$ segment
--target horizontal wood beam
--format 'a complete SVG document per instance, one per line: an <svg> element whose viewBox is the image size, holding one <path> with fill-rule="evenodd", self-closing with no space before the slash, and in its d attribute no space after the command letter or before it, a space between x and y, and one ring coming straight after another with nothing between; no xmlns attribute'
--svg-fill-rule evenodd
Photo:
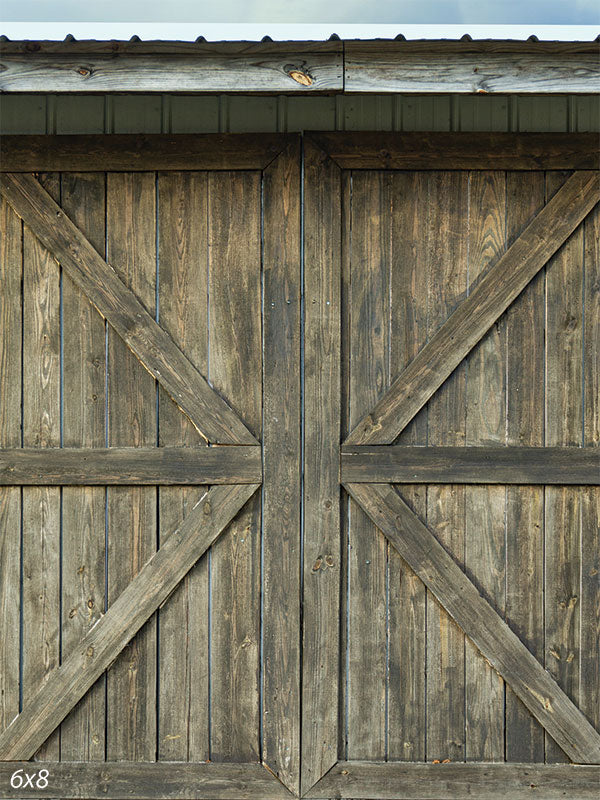
<svg viewBox="0 0 600 800"><path fill-rule="evenodd" d="M343 169L494 170L597 169L600 162L600 147L596 133L544 133L440 132L399 133L381 132L309 132L309 136Z"/></svg>
<svg viewBox="0 0 600 800"><path fill-rule="evenodd" d="M87 239L32 175L10 173L0 175L0 191L13 208L91 302L108 321L150 374L162 385L200 433L210 442L228 444L259 444L256 439L226 402L208 383L168 334L149 314L133 292L121 280L113 267L102 258Z"/></svg>
<svg viewBox="0 0 600 800"><path fill-rule="evenodd" d="M557 743L575 763L600 764L600 735L549 674L483 596L430 530L410 509L390 484L354 484L343 485L449 614Z"/></svg>
<svg viewBox="0 0 600 800"><path fill-rule="evenodd" d="M294 797L271 772L258 763L112 762L36 762L9 761L0 763L0 784L3 798L21 800L32 798L60 798L64 800L122 800L161 800L166 797L181 800L263 800L285 800ZM26 783L25 775L33 776L31 785ZM12 788L21 784L22 788Z"/></svg>
<svg viewBox="0 0 600 800"><path fill-rule="evenodd" d="M529 484L600 485L600 448L553 447L411 447L386 445L374 447L365 446L344 447L341 456L341 473L343 482L358 483Z"/></svg>
<svg viewBox="0 0 600 800"><path fill-rule="evenodd" d="M327 797L378 800L430 800L434 798L438 800L528 800L533 797L548 800L562 800L567 797L585 800L597 798L600 779L600 767L594 766L555 764L484 763L449 763L445 764L359 761L340 761L305 796L309 798L323 798Z"/></svg>
<svg viewBox="0 0 600 800"><path fill-rule="evenodd" d="M39 172L70 171L74 172L208 170L262 170L281 152L290 137L280 134L173 134L25 135L4 135L0 142L0 172Z"/></svg>
<svg viewBox="0 0 600 800"><path fill-rule="evenodd" d="M180 527L171 533L161 547L143 567L107 611L88 632L79 645L48 677L33 696L25 698L25 708L0 735L0 760L26 760L30 759L104 671L110 666L125 646L170 594L257 489L257 484L228 487L214 487L197 503L184 519Z"/></svg>
<svg viewBox="0 0 600 800"><path fill-rule="evenodd" d="M486 51L472 52L448 52L442 45L437 52L411 52L396 42L383 43L376 49L371 43L347 42L345 47L344 70L346 92L440 93L473 94L512 93L525 94L588 93L596 91L600 81L600 63L597 52L563 54L562 57L538 52L503 53Z"/></svg>
<svg viewBox="0 0 600 800"><path fill-rule="evenodd" d="M573 174L526 228L520 236L488 271L483 278L398 377L369 414L362 418L347 438L345 444L390 444L426 403L494 323L504 312L600 200L600 171L580 171Z"/></svg>
<svg viewBox="0 0 600 800"><path fill-rule="evenodd" d="M191 448L162 447L158 448L82 448L0 449L0 485L162 485L237 484L260 483L262 479L261 447L256 446L216 446Z"/></svg>

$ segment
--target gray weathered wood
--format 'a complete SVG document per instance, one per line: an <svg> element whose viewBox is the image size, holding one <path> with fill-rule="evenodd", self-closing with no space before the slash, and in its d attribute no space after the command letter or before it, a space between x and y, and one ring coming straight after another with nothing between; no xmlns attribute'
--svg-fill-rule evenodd
<svg viewBox="0 0 600 800"><path fill-rule="evenodd" d="M163 329L155 322L131 289L126 286L110 264L103 259L79 230L31 175L8 174L1 176L0 189L8 201L67 272L140 360L145 368L164 386L180 408L189 416L192 422L205 437L215 442L237 444L257 444L256 440L226 403L209 385Z"/></svg>
<svg viewBox="0 0 600 800"><path fill-rule="evenodd" d="M448 92L462 94L516 93L520 94L585 93L596 91L600 76L597 52L564 53L559 57L547 53L458 52L446 53L442 44L437 53L410 52L402 42L383 42L375 49L373 42L346 42L344 57L344 86L346 92L386 92L419 94Z"/></svg>
<svg viewBox="0 0 600 800"><path fill-rule="evenodd" d="M596 799L600 772L598 766L528 764L460 763L437 764L354 761L339 762L306 796L316 798L329 797L377 800L396 800L399 796L406 800L466 800L475 797L485 800L500 800L505 797L514 800L524 800L535 797L542 797L546 800L558 800L567 797L576 797L580 800Z"/></svg>
<svg viewBox="0 0 600 800"><path fill-rule="evenodd" d="M212 488L189 513L178 530L174 532L138 573L68 658L51 672L45 684L29 697L24 710L0 736L0 760L28 760L84 694L115 659L124 647L159 606L164 601L258 487L254 484L240 486Z"/></svg>
<svg viewBox="0 0 600 800"><path fill-rule="evenodd" d="M469 446L465 447L345 446L341 454L341 472L343 482L370 483L417 483L519 484L600 485L600 453L597 447L501 447Z"/></svg>
<svg viewBox="0 0 600 800"><path fill-rule="evenodd" d="M86 448L72 447L46 449L36 448L0 449L0 485L183 485L256 483L261 481L261 448L256 446L139 448L133 447Z"/></svg>
<svg viewBox="0 0 600 800"><path fill-rule="evenodd" d="M302 789L307 790L337 762L338 731L340 574L341 570L339 474L341 375L340 359L341 265L340 169L309 140L304 151L305 185L305 230L304 425L304 556L302 704Z"/></svg>
<svg viewBox="0 0 600 800"><path fill-rule="evenodd" d="M184 134L123 134L4 135L0 147L0 172L75 171L100 171L209 170L216 169L243 170L264 168L275 158L285 144L286 137L279 134Z"/></svg>
<svg viewBox="0 0 600 800"><path fill-rule="evenodd" d="M428 342L370 413L359 422L346 440L347 444L389 444L449 376L467 354L571 234L596 204L600 195L600 172L582 171L573 174L525 230L519 238L494 265L447 321Z"/></svg>
<svg viewBox="0 0 600 800"><path fill-rule="evenodd" d="M597 169L599 156L597 135L592 133L551 133L419 132L406 133L368 132L310 132L310 137L344 169L360 169L479 170L501 169L520 170L545 169Z"/></svg>
<svg viewBox="0 0 600 800"><path fill-rule="evenodd" d="M579 763L600 764L600 736L557 684L483 597L478 590L430 531L413 513L389 484L374 484L368 487L362 484L345 484L346 488L355 498L438 599L443 606L520 698L572 760Z"/></svg>
<svg viewBox="0 0 600 800"><path fill-rule="evenodd" d="M293 797L270 772L258 763L238 763L234 764L163 762L154 763L110 762L99 764L80 762L39 762L33 765L26 762L10 761L0 763L0 779L3 797L18 800L29 798L60 798L64 800L121 800L125 797L135 800L196 800L199 796L217 800L254 800L258 797L267 800L286 800ZM10 789L10 777L19 769L30 775L35 771L34 788ZM41 769L48 770L48 788L44 790L36 787Z"/></svg>
<svg viewBox="0 0 600 800"><path fill-rule="evenodd" d="M300 141L296 138L264 173L263 180L263 271L263 393L263 445L264 449L263 532L263 762L291 789L298 792L300 780L300 653L301 532L300 527L301 424L299 359L301 323Z"/></svg>

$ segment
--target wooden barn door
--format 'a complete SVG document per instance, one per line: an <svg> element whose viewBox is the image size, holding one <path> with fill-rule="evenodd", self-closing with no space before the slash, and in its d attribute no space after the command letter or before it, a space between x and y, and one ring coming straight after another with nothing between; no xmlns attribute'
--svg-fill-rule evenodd
<svg viewBox="0 0 600 800"><path fill-rule="evenodd" d="M300 142L297 136L5 137L1 186L0 394L0 797L285 798L298 789L300 642Z"/></svg>
<svg viewBox="0 0 600 800"><path fill-rule="evenodd" d="M594 136L479 135L312 134L305 143L305 409L302 787L313 798L594 797L600 784L599 767L600 756L600 231L598 151Z"/></svg>

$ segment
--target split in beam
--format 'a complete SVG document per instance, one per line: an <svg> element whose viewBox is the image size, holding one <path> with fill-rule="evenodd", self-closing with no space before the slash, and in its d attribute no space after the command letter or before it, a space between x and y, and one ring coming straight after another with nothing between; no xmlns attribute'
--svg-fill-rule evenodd
<svg viewBox="0 0 600 800"><path fill-rule="evenodd" d="M450 615L556 742L575 763L600 764L600 735L505 622L482 596L476 587L430 531L409 508L390 484L358 484L344 486Z"/></svg>
<svg viewBox="0 0 600 800"><path fill-rule="evenodd" d="M48 679L27 702L23 710L0 735L0 760L26 760L30 759L149 618L165 600L258 488L255 484L228 487L215 487L205 494L183 521L134 578L108 610L89 631L78 646L64 662L50 673Z"/></svg>
<svg viewBox="0 0 600 800"><path fill-rule="evenodd" d="M116 448L90 448L0 449L0 485L162 485L241 484L260 483L262 479L261 447L257 446L232 446L205 447Z"/></svg>
<svg viewBox="0 0 600 800"><path fill-rule="evenodd" d="M341 456L341 474L343 483L402 483L487 484L600 485L600 448L553 447L412 447L388 446L372 446L344 447Z"/></svg>

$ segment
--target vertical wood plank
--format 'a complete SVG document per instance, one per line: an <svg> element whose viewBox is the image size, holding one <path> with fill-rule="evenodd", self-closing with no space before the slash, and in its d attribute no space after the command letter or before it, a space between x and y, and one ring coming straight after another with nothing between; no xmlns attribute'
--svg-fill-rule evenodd
<svg viewBox="0 0 600 800"><path fill-rule="evenodd" d="M156 619L154 615L121 653L107 674L107 760L154 761L156 750ZM112 173L107 176L107 257L121 278L133 291L151 314L155 312L155 177L153 173ZM152 487L111 487L107 490L108 500L108 606L112 603L156 550L156 489ZM108 446L150 446L156 444L156 393L155 382L116 334L108 328Z"/></svg>
<svg viewBox="0 0 600 800"><path fill-rule="evenodd" d="M388 755L391 760L425 761L425 731L426 591L422 582L407 565L394 548L389 547L389 632ZM392 210L391 343L391 380L395 378L425 344L427 333L427 244L425 236L428 190L427 173L396 173L392 179ZM399 436L398 444L427 445L427 410L423 409ZM403 499L425 521L427 511L426 486L399 486Z"/></svg>
<svg viewBox="0 0 600 800"><path fill-rule="evenodd" d="M32 231L25 226L23 238L24 267L23 280L23 446L45 448L60 446L60 276L58 264L39 242ZM28 697L60 663L59 640L60 614L60 517L61 489L56 487L23 487L23 637L22 692L24 706ZM41 760L58 760L60 749L59 731L49 738L35 756ZM59 199L59 179L57 175L41 176L41 183L55 200Z"/></svg>
<svg viewBox="0 0 600 800"><path fill-rule="evenodd" d="M507 445L512 446L542 446L544 442L544 408L545 274L543 270L536 276L506 313L507 367ZM506 492L506 621L539 661L544 662L543 600L543 569L544 489L538 486L508 486ZM544 733L541 726L510 688L506 685L506 760L512 762L544 762ZM506 238L508 247L544 205L544 173L507 172ZM524 348L517 343L527 343Z"/></svg>
<svg viewBox="0 0 600 800"><path fill-rule="evenodd" d="M341 316L341 196L340 169L308 139L305 146L305 228L304 419L304 567L302 721L302 788L307 791L337 762L339 686L339 606L341 556L340 543L340 490L339 485Z"/></svg>
<svg viewBox="0 0 600 800"><path fill-rule="evenodd" d="M0 199L0 327L0 447L21 447L22 291L22 249L23 227L21 221L5 200ZM2 486L0 490L0 628L2 632L0 639L0 730L4 730L19 713L20 632L21 514L21 488Z"/></svg>
<svg viewBox="0 0 600 800"><path fill-rule="evenodd" d="M349 568L348 649L349 671L347 683L348 729L348 759L386 759L387 613L387 540L357 504L351 500L349 532ZM352 233L349 306L350 310L350 424L352 428L383 394L389 384L390 260L390 175L382 172L354 172L352 179Z"/></svg>
<svg viewBox="0 0 600 800"><path fill-rule="evenodd" d="M300 424L300 375L299 371L301 307L300 214L300 140L294 137L279 156L264 172L264 210L263 289L264 306L263 355L263 440L264 444L263 495L263 760L292 791L298 792L300 772L300 631L301 572L300 489L301 459Z"/></svg>
<svg viewBox="0 0 600 800"><path fill-rule="evenodd" d="M582 310L583 262L583 224L574 233L547 265L546 388L546 445L582 445L582 376L583 320ZM577 487L545 487L545 650L546 668L573 701L579 704L580 634L581 490ZM546 734L546 759L549 763L568 761L567 757L551 738ZM563 184L565 176L561 173L546 173L546 201Z"/></svg>
<svg viewBox="0 0 600 800"><path fill-rule="evenodd" d="M105 611L105 494L104 487L63 487L62 634L62 657L69 655ZM67 275L63 275L63 445L67 447L103 447L105 442L105 322ZM105 751L105 679L101 678L61 725L61 759L69 761L103 760ZM104 174L65 174L62 179L62 205L66 213L83 232L100 254L104 255L105 221L105 178Z"/></svg>
<svg viewBox="0 0 600 800"><path fill-rule="evenodd" d="M227 401L258 438L261 433L261 370L260 173L210 173L208 181L209 225L209 339L210 361L209 376L213 386ZM260 758L259 728L260 714L259 683L260 632L260 499L254 496L211 548L211 759L217 761L252 761Z"/></svg>
<svg viewBox="0 0 600 800"><path fill-rule="evenodd" d="M158 759L172 761L203 761L209 758L208 681L209 670L208 589L208 558L202 558L183 580L159 612L159 636ZM161 173L158 180L159 258L159 322L202 374L206 375L208 366L207 301L207 173ZM159 387L159 446L205 447L205 441L164 390ZM159 487L159 531L161 546L167 539L169 534L179 526L187 513L202 496L207 487Z"/></svg>
<svg viewBox="0 0 600 800"><path fill-rule="evenodd" d="M466 172L434 173L430 179L427 239L429 246L429 295L428 334L433 334L443 323L465 295L467 287L467 263L468 177ZM464 760L465 713L464 660L465 636L429 592L427 602L427 760L439 759ZM428 404L428 445L463 445L465 441L465 368L459 366ZM465 486L429 486L427 495L427 523L440 541L459 563L464 563Z"/></svg>
<svg viewBox="0 0 600 800"><path fill-rule="evenodd" d="M465 488L465 566L469 575L494 608L503 614L505 599L505 487L470 486ZM504 322L501 318L476 346L467 358L467 445L503 445L505 440L506 418L505 353L506 345ZM504 681L467 638L465 646L466 759L476 761L504 761ZM471 288L504 251L505 245L505 205L506 183L504 172L471 172L469 179L469 282Z"/></svg>

